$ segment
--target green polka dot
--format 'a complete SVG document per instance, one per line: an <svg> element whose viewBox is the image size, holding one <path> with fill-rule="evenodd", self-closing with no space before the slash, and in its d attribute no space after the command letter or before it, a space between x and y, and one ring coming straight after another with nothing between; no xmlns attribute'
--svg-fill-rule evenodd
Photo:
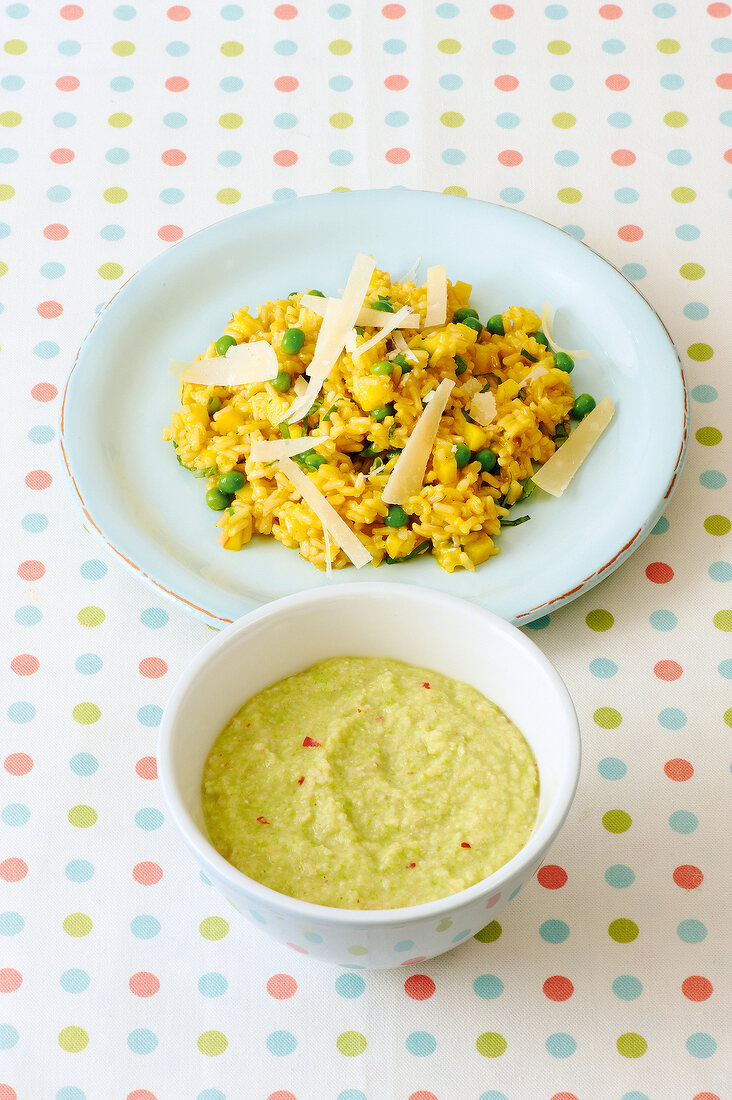
<svg viewBox="0 0 732 1100"><path fill-rule="evenodd" d="M622 716L615 708L609 707L602 707L594 711L593 718L597 725L604 729L615 729L622 723Z"/></svg>
<svg viewBox="0 0 732 1100"><path fill-rule="evenodd" d="M241 43L234 41L227 41L221 45L220 50L223 55L227 57L235 57L241 55L244 49L243 45Z"/></svg>
<svg viewBox="0 0 732 1100"><path fill-rule="evenodd" d="M115 262L106 262L98 268L98 273L104 280L114 280L119 278L123 275L124 271L121 265Z"/></svg>
<svg viewBox="0 0 732 1100"><path fill-rule="evenodd" d="M468 193L466 189L460 186L456 185L451 185L443 189L443 193L448 194L455 195L461 197L467 197Z"/></svg>
<svg viewBox="0 0 732 1100"><path fill-rule="evenodd" d="M6 201L12 199L16 193L14 187L8 184L2 184L0 187L0 201Z"/></svg>
<svg viewBox="0 0 732 1100"><path fill-rule="evenodd" d="M352 44L346 40L342 39L330 41L328 48L331 53L336 56L343 56L349 54L352 49Z"/></svg>
<svg viewBox="0 0 732 1100"><path fill-rule="evenodd" d="M6 111L1 113L0 114L0 125L7 127L14 127L18 125L22 122L22 115L15 111Z"/></svg>
<svg viewBox="0 0 732 1100"><path fill-rule="evenodd" d="M3 262L0 262L0 277L4 276L8 271L9 269L7 264Z"/></svg>
<svg viewBox="0 0 732 1100"><path fill-rule="evenodd" d="M364 955L368 953L368 949L364 946L360 945L353 945L348 948L349 953L355 956L359 956Z"/></svg>
<svg viewBox="0 0 732 1100"><path fill-rule="evenodd" d="M629 1032L621 1035L617 1040L616 1046L619 1053L626 1058L638 1058L644 1055L647 1050L647 1041L638 1033Z"/></svg>
<svg viewBox="0 0 732 1100"><path fill-rule="evenodd" d="M332 115L331 114L329 121L331 126L337 129L346 129L353 125L354 120L352 115L344 112L338 112Z"/></svg>
<svg viewBox="0 0 732 1100"><path fill-rule="evenodd" d="M440 116L440 120L443 125L450 128L454 128L461 127L465 121L464 117L461 113L454 111L447 111Z"/></svg>
<svg viewBox="0 0 732 1100"><path fill-rule="evenodd" d="M723 435L721 431L714 427L707 426L698 429L695 434L696 441L705 446L714 446L720 443L723 439Z"/></svg>
<svg viewBox="0 0 732 1100"><path fill-rule="evenodd" d="M679 268L679 272L683 278L691 281L695 281L703 278L706 273L705 268L699 264L690 262L684 264Z"/></svg>
<svg viewBox="0 0 732 1100"><path fill-rule="evenodd" d="M350 1057L358 1056L363 1053L367 1046L367 1041L365 1037L362 1033L355 1031L345 1031L340 1034L336 1041L337 1048L341 1054Z"/></svg>
<svg viewBox="0 0 732 1100"><path fill-rule="evenodd" d="M704 528L710 534L717 536L722 536L727 535L732 527L732 523L728 517L721 515L710 515L704 521Z"/></svg>
<svg viewBox="0 0 732 1100"><path fill-rule="evenodd" d="M723 721L728 727L732 727L732 708L731 708L724 712L723 717Z"/></svg>
<svg viewBox="0 0 732 1100"><path fill-rule="evenodd" d="M660 53L669 55L677 53L680 49L680 45L678 41L671 39L663 39L656 43L656 48Z"/></svg>
<svg viewBox="0 0 732 1100"><path fill-rule="evenodd" d="M221 1054L227 1049L228 1043L228 1039L221 1031L214 1030L204 1032L198 1037L197 1044L198 1050L203 1054L209 1056L216 1056Z"/></svg>
<svg viewBox="0 0 732 1100"><path fill-rule="evenodd" d="M215 941L225 938L229 931L229 924L223 917L217 916L211 916L203 919L199 925L199 932L206 940Z"/></svg>
<svg viewBox="0 0 732 1100"><path fill-rule="evenodd" d="M217 192L217 199L220 203L230 205L239 202L241 198L241 194L236 188L223 188Z"/></svg>
<svg viewBox="0 0 732 1100"><path fill-rule="evenodd" d="M7 54L16 56L24 54L28 48L27 44L21 40L10 40L4 44L4 49Z"/></svg>
<svg viewBox="0 0 732 1100"><path fill-rule="evenodd" d="M116 128L124 128L128 126L132 123L132 116L124 112L116 112L109 116L108 121L109 125Z"/></svg>
<svg viewBox="0 0 732 1100"><path fill-rule="evenodd" d="M581 201L582 197L582 192L574 188L569 187L560 189L557 193L557 198L562 202L569 204L575 204Z"/></svg>
<svg viewBox="0 0 732 1100"><path fill-rule="evenodd" d="M563 40L553 40L547 44L547 49L550 54L555 55L565 55L571 51L571 45L567 42Z"/></svg>
<svg viewBox="0 0 732 1100"><path fill-rule="evenodd" d="M94 627L100 625L105 621L106 616L104 611L100 608L96 606L91 605L85 607L80 610L77 617L80 624L86 627Z"/></svg>
<svg viewBox="0 0 732 1100"><path fill-rule="evenodd" d="M632 920L625 918L618 918L610 923L608 930L611 939L618 943L629 943L635 940L639 933L638 925Z"/></svg>
<svg viewBox="0 0 732 1100"><path fill-rule="evenodd" d="M69 914L63 919L63 929L68 935L76 938L80 938L89 934L93 927L93 923L90 917L86 914L79 912Z"/></svg>
<svg viewBox="0 0 732 1100"><path fill-rule="evenodd" d="M562 129L568 129L573 127L576 123L576 118L573 114L566 112L559 112L552 117L552 124L556 127Z"/></svg>
<svg viewBox="0 0 732 1100"><path fill-rule="evenodd" d="M82 702L73 707L72 716L76 722L82 724L93 724L99 720L101 716L101 710L95 703L89 702Z"/></svg>
<svg viewBox="0 0 732 1100"><path fill-rule="evenodd" d="M112 51L116 56L123 57L129 56L135 52L136 47L132 42L123 40L112 44Z"/></svg>
<svg viewBox="0 0 732 1100"><path fill-rule="evenodd" d="M98 819L97 811L92 807L84 804L80 804L71 808L68 813L68 819L71 825L80 828L88 828L94 825Z"/></svg>
<svg viewBox="0 0 732 1100"><path fill-rule="evenodd" d="M344 186L338 186L331 189L331 193L346 192L351 191L351 188Z"/></svg>
<svg viewBox="0 0 732 1100"><path fill-rule="evenodd" d="M694 201L697 196L695 191L688 187L676 187L671 192L671 196L673 200L679 203L689 203Z"/></svg>
<svg viewBox="0 0 732 1100"><path fill-rule="evenodd" d="M494 1032L483 1032L476 1040L476 1047L479 1053L485 1057L496 1058L504 1054L507 1048L507 1041L500 1033Z"/></svg>
<svg viewBox="0 0 732 1100"><path fill-rule="evenodd" d="M708 361L712 358L714 353L712 348L709 344L703 343L694 343L687 348L687 354L689 358L695 361L700 362Z"/></svg>
<svg viewBox="0 0 732 1100"><path fill-rule="evenodd" d="M688 121L687 115L679 111L672 111L665 114L663 120L666 125L673 128L680 128L686 125Z"/></svg>
<svg viewBox="0 0 732 1100"><path fill-rule="evenodd" d="M242 116L236 113L224 113L219 118L219 125L223 128L230 130L240 128L243 122Z"/></svg>
<svg viewBox="0 0 732 1100"><path fill-rule="evenodd" d="M444 54L451 55L457 54L461 51L462 47L461 43L455 39L447 38L438 42L437 47L440 52Z"/></svg>
<svg viewBox="0 0 732 1100"><path fill-rule="evenodd" d="M58 1042L60 1047L65 1051L71 1053L77 1053L85 1049L89 1042L89 1036L85 1029L78 1026L69 1026L62 1029L58 1036Z"/></svg>
<svg viewBox="0 0 732 1100"><path fill-rule="evenodd" d="M128 197L128 193L123 187L110 187L103 192L103 196L106 202L113 204L117 204L125 202Z"/></svg>
<svg viewBox="0 0 732 1100"><path fill-rule="evenodd" d="M587 614L585 621L587 626L591 629L597 632L603 632L609 630L614 624L614 617L609 611L602 609L595 609Z"/></svg>
<svg viewBox="0 0 732 1100"><path fill-rule="evenodd" d="M716 628L723 631L728 632L732 631L732 610L728 609L722 609L713 615L713 622Z"/></svg>
<svg viewBox="0 0 732 1100"><path fill-rule="evenodd" d="M632 819L628 813L622 810L614 809L606 812L602 818L602 824L607 831L613 833L622 833L626 831L631 827Z"/></svg>
<svg viewBox="0 0 732 1100"><path fill-rule="evenodd" d="M493 920L481 930L475 934L473 938L478 941L484 943L489 943L497 941L500 937L502 933L502 926L498 921Z"/></svg>

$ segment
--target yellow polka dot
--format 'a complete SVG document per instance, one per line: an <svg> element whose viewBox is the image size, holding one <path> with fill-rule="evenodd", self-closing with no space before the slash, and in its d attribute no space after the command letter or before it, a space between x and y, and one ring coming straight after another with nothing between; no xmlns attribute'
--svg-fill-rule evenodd
<svg viewBox="0 0 732 1100"><path fill-rule="evenodd" d="M344 112L339 112L330 116L329 122L332 127L339 129L344 129L349 127L353 124L354 120L352 115Z"/></svg>
<svg viewBox="0 0 732 1100"><path fill-rule="evenodd" d="M456 185L451 185L443 189L443 193L448 194L455 195L461 197L467 197L468 193L466 189L460 186Z"/></svg>
<svg viewBox="0 0 732 1100"><path fill-rule="evenodd" d="M576 118L573 114L565 112L561 112L554 115L552 119L552 122L555 127L562 129L568 129L573 127L576 123Z"/></svg>
<svg viewBox="0 0 732 1100"><path fill-rule="evenodd" d="M60 1047L65 1051L71 1053L77 1053L85 1049L89 1042L89 1035L83 1028L76 1026L69 1026L62 1029L58 1036L58 1042Z"/></svg>
<svg viewBox="0 0 732 1100"><path fill-rule="evenodd" d="M557 197L561 202L569 204L575 204L581 201L582 197L582 192L575 188L568 187L560 189L557 193Z"/></svg>
<svg viewBox="0 0 732 1100"><path fill-rule="evenodd" d="M4 44L4 49L7 54L16 56L24 54L28 48L27 44L21 40L10 40Z"/></svg>
<svg viewBox="0 0 732 1100"><path fill-rule="evenodd" d="M12 185L6 184L0 184L0 201L6 201L14 197L16 193Z"/></svg>
<svg viewBox="0 0 732 1100"><path fill-rule="evenodd" d="M110 280L114 280L119 278L123 275L123 270L122 266L114 262L105 262L98 269L98 273L103 279Z"/></svg>
<svg viewBox="0 0 732 1100"><path fill-rule="evenodd" d="M244 49L243 45L241 43L234 41L227 41L221 45L220 52L227 57L235 57L241 55Z"/></svg>
<svg viewBox="0 0 732 1100"><path fill-rule="evenodd" d="M642 1056L646 1053L648 1044L644 1037L637 1033L628 1032L623 1034L617 1039L616 1046L619 1053L626 1058L638 1058Z"/></svg>
<svg viewBox="0 0 732 1100"><path fill-rule="evenodd" d="M106 202L113 204L117 204L122 203L128 199L128 193L124 188L118 187L110 187L104 191L103 196Z"/></svg>
<svg viewBox="0 0 732 1100"><path fill-rule="evenodd" d="M217 192L217 200L223 204L234 204L240 201L241 197L241 193L237 190L233 188L223 188Z"/></svg>
<svg viewBox="0 0 732 1100"><path fill-rule="evenodd" d="M367 1041L365 1037L362 1033L355 1031L345 1031L339 1035L336 1041L337 1048L342 1055L350 1057L354 1057L363 1053L367 1046Z"/></svg>
<svg viewBox="0 0 732 1100"><path fill-rule="evenodd" d="M219 916L210 916L202 920L199 925L199 933L206 939L212 941L223 939L229 933L229 924L225 919Z"/></svg>
<svg viewBox="0 0 732 1100"><path fill-rule="evenodd" d="M71 808L68 813L68 820L74 827L81 828L88 828L93 826L98 820L98 815L96 810L90 806L81 804Z"/></svg>
<svg viewBox="0 0 732 1100"><path fill-rule="evenodd" d="M243 120L241 115L234 113L224 113L219 118L219 124L222 128L229 129L236 129L242 126Z"/></svg>
<svg viewBox="0 0 732 1100"><path fill-rule="evenodd" d="M673 200L679 203L689 203L695 200L697 196L695 191L688 187L677 187L672 190L671 195Z"/></svg>
<svg viewBox="0 0 732 1100"><path fill-rule="evenodd" d="M684 279L695 281L701 279L706 274L705 269L702 265L690 262L681 265L679 272Z"/></svg>
<svg viewBox="0 0 732 1100"><path fill-rule="evenodd" d="M22 114L11 110L0 113L0 125L10 128L17 126L22 122Z"/></svg>
<svg viewBox="0 0 732 1100"><path fill-rule="evenodd" d="M438 42L437 48L442 53L448 55L453 55L458 53L461 51L462 47L461 43L455 39L447 38Z"/></svg>
<svg viewBox="0 0 732 1100"><path fill-rule="evenodd" d="M89 934L93 927L93 923L90 917L86 914L79 912L68 914L63 921L63 930L70 936L76 938L80 938Z"/></svg>
<svg viewBox="0 0 732 1100"><path fill-rule="evenodd" d="M213 1030L202 1033L197 1040L197 1047L202 1054L209 1056L216 1056L221 1054L227 1049L228 1041L225 1035L219 1031Z"/></svg>
<svg viewBox="0 0 732 1100"><path fill-rule="evenodd" d="M330 41L328 48L334 56L343 56L349 54L352 49L352 44L346 40L341 39Z"/></svg>
<svg viewBox="0 0 732 1100"><path fill-rule="evenodd" d="M331 189L331 193L346 192L351 190L350 188L343 186L339 186Z"/></svg>
<svg viewBox="0 0 732 1100"><path fill-rule="evenodd" d="M680 128L684 126L688 123L688 119L687 115L680 111L672 111L665 114L663 120L666 125L673 128Z"/></svg>
<svg viewBox="0 0 732 1100"><path fill-rule="evenodd" d="M728 609L722 609L713 615L713 622L716 628L725 632L732 632L732 610Z"/></svg>
<svg viewBox="0 0 732 1100"><path fill-rule="evenodd" d="M8 265L4 262L0 262L0 277L4 276L8 271Z"/></svg>
<svg viewBox="0 0 732 1100"><path fill-rule="evenodd" d="M677 53L681 48L678 41L671 39L662 39L656 43L656 48L660 53L668 55Z"/></svg>
<svg viewBox="0 0 732 1100"><path fill-rule="evenodd" d="M87 725L96 723L101 718L101 711L96 703L85 701L74 706L72 713L72 717L77 723Z"/></svg>
<svg viewBox="0 0 732 1100"><path fill-rule="evenodd" d="M463 115L461 113L454 111L449 111L442 114L440 118L441 123L446 127L455 128L462 126L465 120Z"/></svg>
<svg viewBox="0 0 732 1100"><path fill-rule="evenodd" d="M113 44L112 51L116 56L124 57L129 56L135 52L136 46L131 42L123 40Z"/></svg>
<svg viewBox="0 0 732 1100"><path fill-rule="evenodd" d="M77 616L80 625L87 627L96 627L105 621L106 616L104 611L99 606L90 605L81 609Z"/></svg>
<svg viewBox="0 0 732 1100"><path fill-rule="evenodd" d="M557 55L565 55L571 51L571 46L568 42L561 40L553 40L547 44L547 49L550 54Z"/></svg>
<svg viewBox="0 0 732 1100"><path fill-rule="evenodd" d="M129 114L122 112L118 112L109 116L108 121L109 125L116 128L124 128L128 126L132 123L132 118Z"/></svg>
<svg viewBox="0 0 732 1100"><path fill-rule="evenodd" d="M476 1047L481 1056L494 1058L502 1056L505 1052L507 1048L507 1041L500 1033L490 1032L485 1032L478 1036L476 1040Z"/></svg>

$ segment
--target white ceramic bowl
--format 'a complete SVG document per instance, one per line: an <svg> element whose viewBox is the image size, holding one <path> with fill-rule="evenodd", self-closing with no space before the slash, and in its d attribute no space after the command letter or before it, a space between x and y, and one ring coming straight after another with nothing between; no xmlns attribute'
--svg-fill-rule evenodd
<svg viewBox="0 0 732 1100"><path fill-rule="evenodd" d="M536 872L568 813L577 784L580 762L580 735L572 702L560 677L535 644L502 618L462 600L413 585L373 582L318 589L278 600L250 613L217 635L194 659L179 680L167 704L160 731L158 763L162 792L171 818L208 877L235 908L258 928L303 954L356 970L407 966L447 951L486 925ZM208 841L203 823L200 792L203 765L214 738L244 701L268 685L328 657L337 656L386 656L425 667L468 682L497 704L522 731L537 758L541 785L540 806L535 830L524 848L502 868L472 887L432 902L402 909L358 911L326 907L288 897L254 881L230 865Z"/></svg>

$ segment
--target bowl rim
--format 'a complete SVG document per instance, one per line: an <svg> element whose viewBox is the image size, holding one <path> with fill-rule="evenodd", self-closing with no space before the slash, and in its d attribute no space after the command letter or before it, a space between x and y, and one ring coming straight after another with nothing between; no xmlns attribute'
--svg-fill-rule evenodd
<svg viewBox="0 0 732 1100"><path fill-rule="evenodd" d="M512 624L492 612L459 597L414 585L382 582L367 584L355 582L331 588L312 589L271 601L236 620L207 643L184 669L167 701L159 730L157 752L159 782L162 796L175 827L199 863L232 890L248 894L253 902L276 908L306 923L328 923L338 925L371 927L438 917L495 892L523 871L553 843L571 807L579 777L581 758L581 740L578 720L569 692L556 669L536 644ZM193 819L173 778L173 746L179 711L196 680L232 639L265 619L285 616L295 607L312 603L382 596L432 603L437 608L448 606L488 627L495 635L513 638L541 667L552 689L560 720L568 729L567 759L545 817L524 846L502 867L472 886L432 901L399 908L359 910L326 906L291 897L256 881L232 865L216 850Z"/></svg>

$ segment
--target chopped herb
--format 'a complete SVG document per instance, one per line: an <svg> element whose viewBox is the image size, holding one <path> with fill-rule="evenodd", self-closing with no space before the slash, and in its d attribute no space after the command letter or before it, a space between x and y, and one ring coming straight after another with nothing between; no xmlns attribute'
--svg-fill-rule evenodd
<svg viewBox="0 0 732 1100"><path fill-rule="evenodd" d="M467 422L471 423L475 423L475 422L471 416L464 410L466 409L462 409L461 411L464 418Z"/></svg>
<svg viewBox="0 0 732 1100"><path fill-rule="evenodd" d="M319 290L309 290L308 292L311 296L315 296L323 298L325 296L323 292Z"/></svg>
<svg viewBox="0 0 732 1100"><path fill-rule="evenodd" d="M335 402L322 418L323 422L331 420L331 414L337 409L339 402Z"/></svg>
<svg viewBox="0 0 732 1100"><path fill-rule="evenodd" d="M393 358L393 363L397 365L401 368L403 372L407 372L412 369L408 364L405 355L402 353L400 353Z"/></svg>
<svg viewBox="0 0 732 1100"><path fill-rule="evenodd" d="M385 464L383 460L379 454L373 460L370 472L374 473L381 469Z"/></svg>
<svg viewBox="0 0 732 1100"><path fill-rule="evenodd" d="M535 483L531 477L523 483L523 487L522 500L528 499L534 492L537 487Z"/></svg>
<svg viewBox="0 0 732 1100"><path fill-rule="evenodd" d="M456 365L455 370L456 375L461 376L467 369L467 364L465 360L459 355L455 355L454 360Z"/></svg>
<svg viewBox="0 0 732 1100"><path fill-rule="evenodd" d="M531 517L529 515L525 515L514 519L501 519L501 527L512 527L520 525L530 520Z"/></svg>
<svg viewBox="0 0 732 1100"><path fill-rule="evenodd" d="M518 396L519 401L525 402L526 400L526 390L524 389L519 389L517 397Z"/></svg>
<svg viewBox="0 0 732 1100"><path fill-rule="evenodd" d="M288 422L284 421L279 424L279 429L283 438L288 439L292 439L291 434Z"/></svg>
<svg viewBox="0 0 732 1100"><path fill-rule="evenodd" d="M289 298L294 296L299 292L297 291L292 291L286 296Z"/></svg>
<svg viewBox="0 0 732 1100"><path fill-rule="evenodd" d="M418 545L413 551L403 557L393 558L387 554L384 559L385 563L390 565L397 564L408 561L421 555L432 545L430 540L426 540Z"/></svg>
<svg viewBox="0 0 732 1100"><path fill-rule="evenodd" d="M521 355L528 360L533 363L538 363L538 358L529 353L525 348L521 348Z"/></svg>
<svg viewBox="0 0 732 1100"><path fill-rule="evenodd" d="M391 301L390 296L381 295L377 295L378 300L383 301Z"/></svg>
<svg viewBox="0 0 732 1100"><path fill-rule="evenodd" d="M234 509L233 507L229 507L228 509L227 507L227 513L231 516L235 515L234 514Z"/></svg>
<svg viewBox="0 0 732 1100"><path fill-rule="evenodd" d="M514 482L511 481L503 497L499 502L500 506L505 507L511 507L511 505L507 505L506 502L513 486Z"/></svg>
<svg viewBox="0 0 732 1100"><path fill-rule="evenodd" d="M560 425L560 427L556 431L554 436L554 440L556 444L563 442L568 438L568 434L564 425Z"/></svg>
<svg viewBox="0 0 732 1100"><path fill-rule="evenodd" d="M356 333L360 336L363 336L364 332L364 327L356 325L355 328Z"/></svg>

